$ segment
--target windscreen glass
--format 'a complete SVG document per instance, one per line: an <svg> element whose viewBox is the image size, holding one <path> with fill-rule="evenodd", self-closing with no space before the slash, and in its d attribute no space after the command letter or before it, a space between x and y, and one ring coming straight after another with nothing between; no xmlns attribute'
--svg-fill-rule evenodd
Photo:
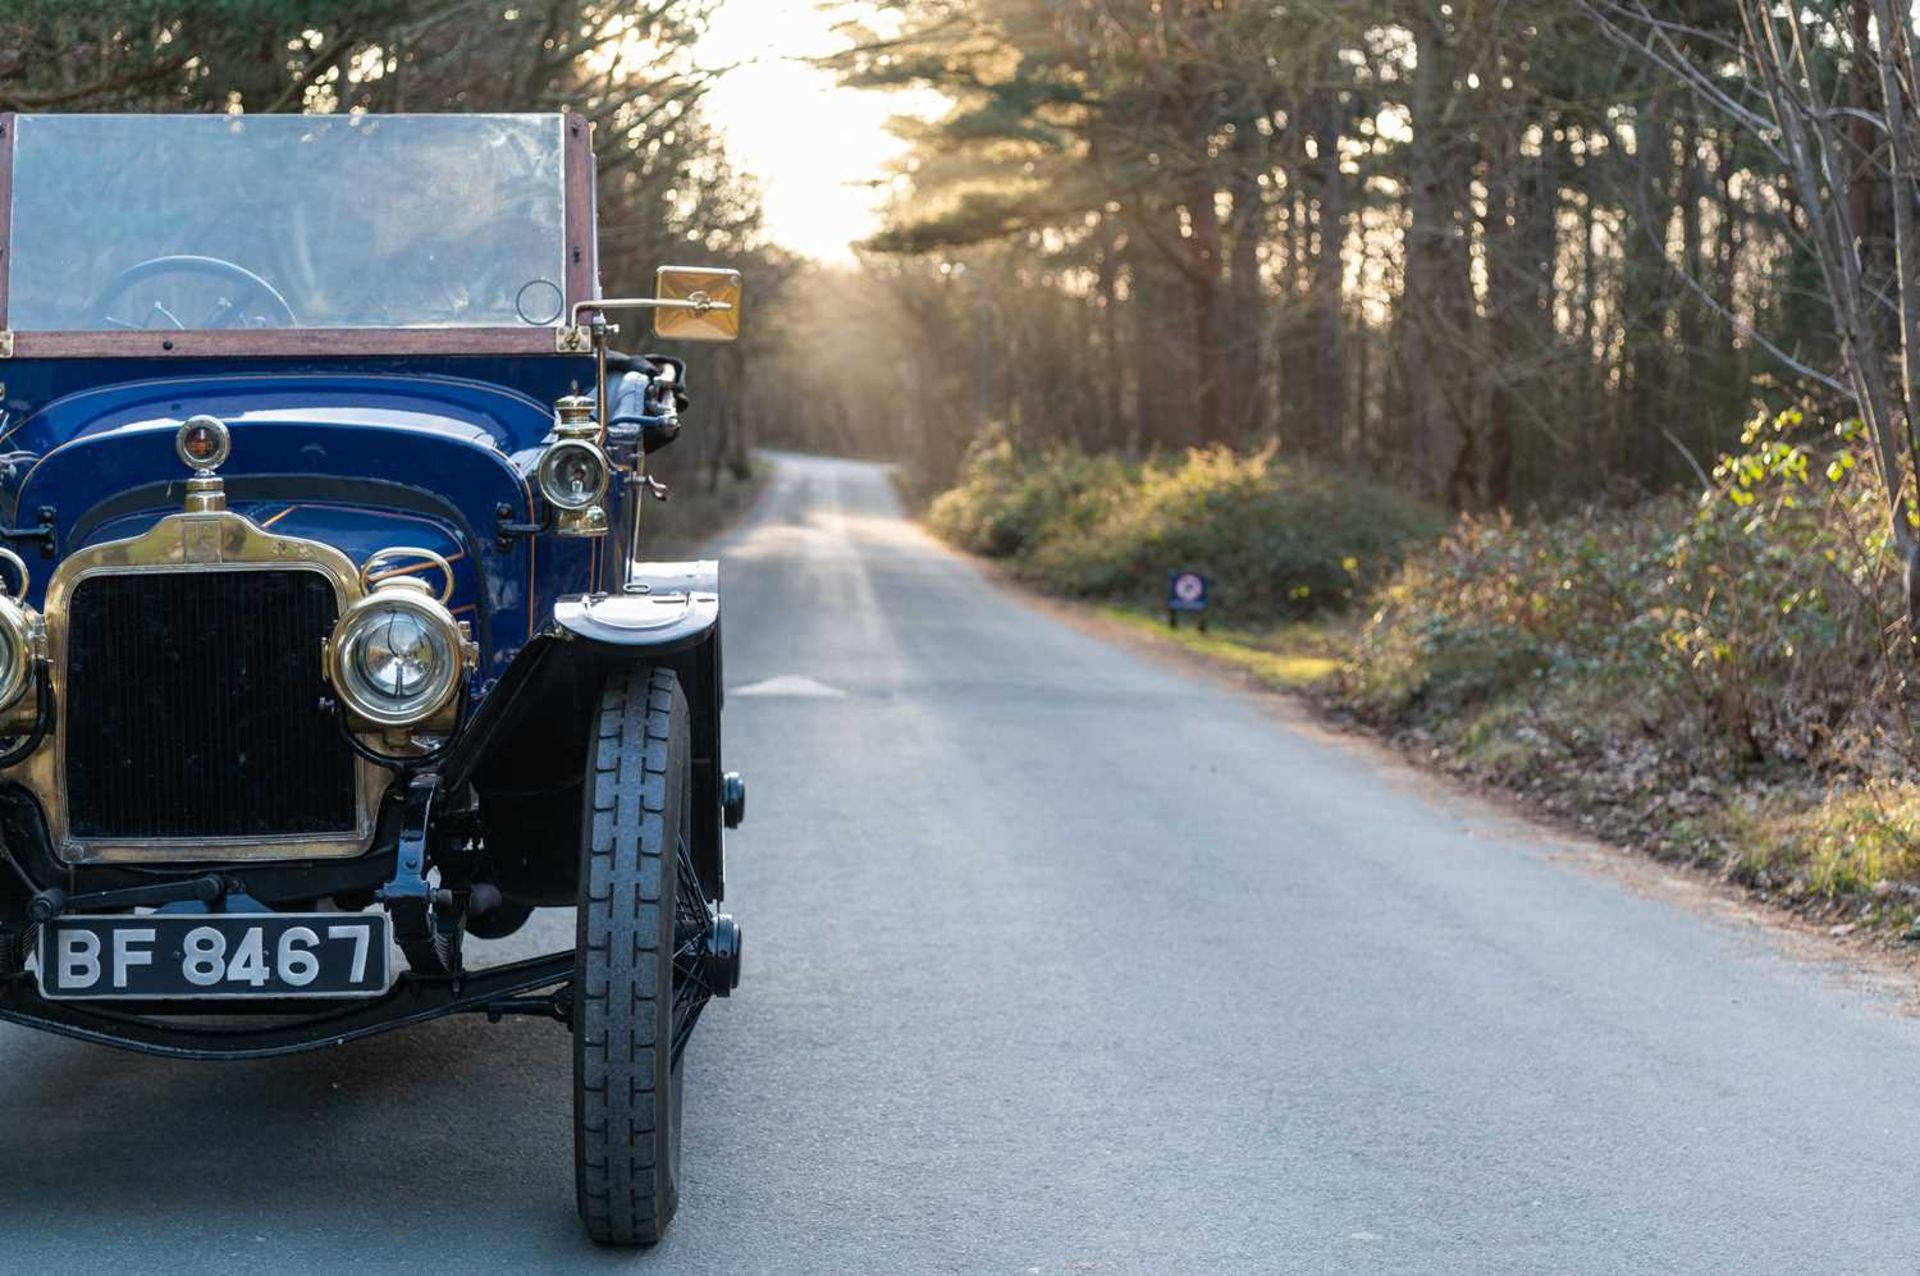
<svg viewBox="0 0 1920 1276"><path fill-rule="evenodd" d="M555 324L564 308L563 120L556 116L73 116L26 116L17 119L10 235L9 326L16 331L524 326Z"/></svg>

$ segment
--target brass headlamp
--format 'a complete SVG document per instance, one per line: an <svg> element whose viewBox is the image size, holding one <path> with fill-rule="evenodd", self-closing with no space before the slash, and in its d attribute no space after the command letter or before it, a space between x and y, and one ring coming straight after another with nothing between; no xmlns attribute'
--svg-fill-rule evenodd
<svg viewBox="0 0 1920 1276"><path fill-rule="evenodd" d="M31 723L34 711L25 698L45 657L45 625L39 614L24 601L29 582L28 570L20 555L0 547L0 560L14 569L18 578L18 592L8 592L0 585L0 734L10 734L16 725L22 729Z"/></svg>
<svg viewBox="0 0 1920 1276"><path fill-rule="evenodd" d="M362 579L370 591L343 612L324 648L325 672L356 731L393 733L450 731L456 723L464 681L477 662L478 651L464 622L456 621L446 606L453 588L453 571L445 558L430 550L396 546L376 552L362 566ZM377 572L377 563L413 558L440 569L445 582L437 597L428 583L406 569Z"/></svg>

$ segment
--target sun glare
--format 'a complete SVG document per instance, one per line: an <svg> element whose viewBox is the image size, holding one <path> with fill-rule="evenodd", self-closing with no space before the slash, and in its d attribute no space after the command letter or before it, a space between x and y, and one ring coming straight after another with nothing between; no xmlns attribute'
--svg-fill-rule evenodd
<svg viewBox="0 0 1920 1276"><path fill-rule="evenodd" d="M784 0L724 0L694 54L703 68L730 68L706 98L705 112L723 130L731 162L762 183L767 231L773 240L794 251L828 261L850 261L849 245L876 231L888 165L903 148L886 127L893 115L926 113L933 95L867 93L840 88L834 76L806 61L842 48L845 41L834 33L834 17L814 4Z"/></svg>

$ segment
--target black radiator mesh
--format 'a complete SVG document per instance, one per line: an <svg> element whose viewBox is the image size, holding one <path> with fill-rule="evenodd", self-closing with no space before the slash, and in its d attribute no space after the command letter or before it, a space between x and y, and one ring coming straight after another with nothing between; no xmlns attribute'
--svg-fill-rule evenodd
<svg viewBox="0 0 1920 1276"><path fill-rule="evenodd" d="M350 832L355 826L354 757L322 703L329 690L322 672L321 647L336 618L336 597L328 579L307 570L243 570L94 576L76 586L69 608L64 742L69 835L79 838L263 837Z"/></svg>

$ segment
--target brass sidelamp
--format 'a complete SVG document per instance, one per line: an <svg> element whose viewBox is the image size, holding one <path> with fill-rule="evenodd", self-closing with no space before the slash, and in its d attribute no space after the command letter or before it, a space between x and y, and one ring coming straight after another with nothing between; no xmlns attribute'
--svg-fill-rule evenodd
<svg viewBox="0 0 1920 1276"><path fill-rule="evenodd" d="M535 468L540 491L554 510L556 534L573 537L598 537L607 535L609 524L604 502L610 479L610 463L602 447L602 426L596 418L594 401L579 395L570 395L557 400L551 440Z"/></svg>

